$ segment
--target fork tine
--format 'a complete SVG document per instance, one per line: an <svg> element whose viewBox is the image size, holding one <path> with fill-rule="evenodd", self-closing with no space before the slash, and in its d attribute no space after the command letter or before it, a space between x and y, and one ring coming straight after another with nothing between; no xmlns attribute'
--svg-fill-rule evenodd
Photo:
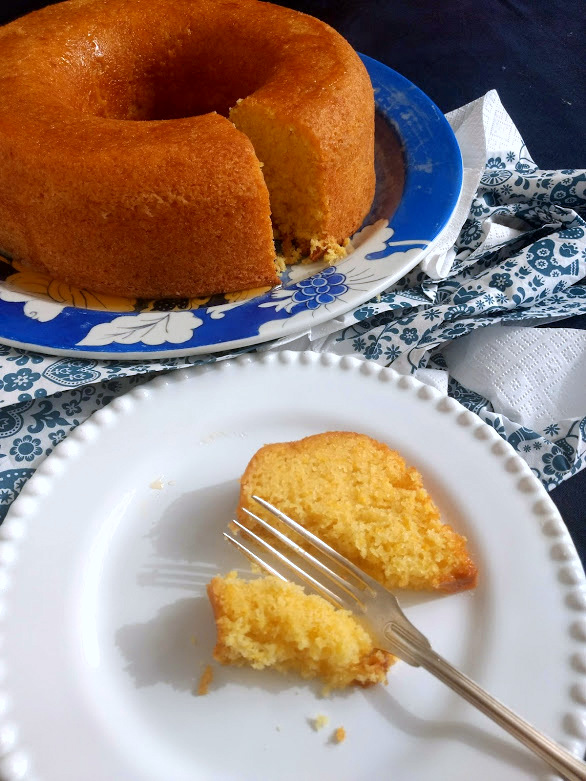
<svg viewBox="0 0 586 781"><path fill-rule="evenodd" d="M267 550L288 568L297 574L300 578L328 600L339 607L348 607L343 598L333 592L313 577L302 568L290 560L283 554L267 542L241 524L237 521L232 521L238 528L252 539L257 544ZM358 599L354 597L359 607L361 604ZM238 548L246 550L246 548L240 544ZM224 536L230 537L225 532Z"/></svg>
<svg viewBox="0 0 586 781"><path fill-rule="evenodd" d="M378 584L368 575L346 558L339 553L318 537L270 503L257 495L253 495L252 498L269 512L280 520L287 526L295 531L303 538L335 562L343 569L350 573L361 585L375 595Z"/></svg>
<svg viewBox="0 0 586 781"><path fill-rule="evenodd" d="M265 529L276 537L296 554L310 563L323 573L341 589L346 593L357 601L363 611L365 607L361 597L361 591L328 567L328 566L300 546L293 540L284 534L264 520L247 509L243 508L245 513L256 521ZM233 521L238 527L246 529L237 521Z"/></svg>
<svg viewBox="0 0 586 781"><path fill-rule="evenodd" d="M239 550L247 557L266 571L271 575L275 576L285 582L288 582L286 577L279 572L252 551L251 551L244 545L229 534L230 533L225 532L223 534L224 538L237 548Z"/></svg>

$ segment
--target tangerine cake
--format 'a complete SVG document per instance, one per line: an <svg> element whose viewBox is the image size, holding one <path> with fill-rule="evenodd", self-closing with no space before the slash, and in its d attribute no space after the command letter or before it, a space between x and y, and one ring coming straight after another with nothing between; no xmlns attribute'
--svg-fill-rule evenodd
<svg viewBox="0 0 586 781"><path fill-rule="evenodd" d="M278 284L273 231L292 261L303 251L332 261L346 253L343 246L368 213L374 194L374 100L370 79L358 55L338 33L317 19L283 7L256 0L69 0L34 12L0 29L0 252L23 265L73 285L109 294L147 298L196 296Z"/></svg>
<svg viewBox="0 0 586 781"><path fill-rule="evenodd" d="M403 458L387 446L365 435L349 432L328 432L292 442L266 445L257 452L248 465L241 480L238 520L263 537L263 531L242 509L247 508L286 532L286 528L252 499L253 494L260 496L303 525L388 588L426 589L453 592L475 587L477 570L467 550L466 539L441 521L439 512L423 485L422 477L415 468L407 466Z"/></svg>
<svg viewBox="0 0 586 781"><path fill-rule="evenodd" d="M375 648L369 634L356 620L350 611L335 608L322 597L305 593L300 585L284 582L273 575L250 580L239 579L234 571L225 577L215 576L206 588L213 608L217 631L217 640L213 659L224 664L249 665L256 669L271 667L283 672L293 671L307 679L320 677L328 690L354 685L368 686L386 681L386 672L395 659L391 654Z"/></svg>

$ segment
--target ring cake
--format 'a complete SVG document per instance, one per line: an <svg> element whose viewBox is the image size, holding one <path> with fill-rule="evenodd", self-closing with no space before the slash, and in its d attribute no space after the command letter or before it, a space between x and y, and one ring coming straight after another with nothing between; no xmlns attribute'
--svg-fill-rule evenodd
<svg viewBox="0 0 586 781"><path fill-rule="evenodd" d="M355 51L339 34L319 20L279 6L250 0L69 0L30 14L0 28L0 251L21 264L73 285L105 293L149 298L203 295L277 284L273 235L280 239L291 260L302 252L333 259L344 254L343 243L362 223L374 196L374 99L368 75Z"/></svg>

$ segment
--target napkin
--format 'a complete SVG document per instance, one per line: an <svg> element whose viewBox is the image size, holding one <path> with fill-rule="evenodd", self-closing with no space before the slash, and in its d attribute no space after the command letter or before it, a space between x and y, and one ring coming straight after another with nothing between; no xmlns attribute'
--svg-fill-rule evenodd
<svg viewBox="0 0 586 781"><path fill-rule="evenodd" d="M441 279L448 275L456 256L455 242L468 216L471 202L475 195L484 171L490 148L520 148L522 144L520 135L504 109L496 91L492 90L482 98L448 113L446 117L453 130L459 145L463 164L463 181L462 190L454 214L429 253L420 264L423 271L432 279Z"/></svg>
<svg viewBox="0 0 586 781"><path fill-rule="evenodd" d="M532 386L522 385L522 378L531 368L520 361L537 325L586 312L586 223L579 213L586 210L586 171L546 171L538 169L495 91L447 116L461 146L464 165L464 189L452 219L422 263L392 287L356 309L302 334L261 346L257 350L306 349L350 355L410 373L454 397L488 423L522 455L549 490L585 466L586 401L575 388L584 387L582 336L571 341L564 366L564 388L556 391L544 380L550 396L543 397L536 374L530 374ZM0 521L28 478L59 441L97 409L160 372L222 360L241 351L173 359L126 362L47 356L0 345ZM534 354L547 348L551 357L559 352L563 334L532 342ZM501 371L492 371L488 364L502 348ZM498 326L507 338L493 343Z"/></svg>
<svg viewBox="0 0 586 781"><path fill-rule="evenodd" d="M474 332L451 344L441 352L450 376L451 394L478 413L518 450L547 488L551 488L586 466L586 331L568 328L543 329L532 327L491 326Z"/></svg>
<svg viewBox="0 0 586 781"><path fill-rule="evenodd" d="M544 329L518 327L494 326L476 331L452 343L443 352L451 376L461 384L485 397L495 409L499 410L512 421L534 429L546 426L556 418L577 418L586 411L586 331L567 328Z"/></svg>

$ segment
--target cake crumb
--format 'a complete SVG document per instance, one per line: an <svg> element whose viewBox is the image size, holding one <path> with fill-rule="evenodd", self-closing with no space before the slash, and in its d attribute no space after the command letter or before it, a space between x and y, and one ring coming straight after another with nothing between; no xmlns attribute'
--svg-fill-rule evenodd
<svg viewBox="0 0 586 781"><path fill-rule="evenodd" d="M302 263L315 262L321 260L327 265L334 265L341 260L347 255L347 250L345 246L341 245L333 239L333 236L326 239L310 239L309 257L304 259Z"/></svg>
<svg viewBox="0 0 586 781"><path fill-rule="evenodd" d="M312 721L312 725L315 731L318 731L329 724L329 717L323 714L318 714Z"/></svg>
<svg viewBox="0 0 586 781"><path fill-rule="evenodd" d="M213 671L212 667L209 663L205 668L200 678L197 691L198 696L208 695L209 687L213 679Z"/></svg>
<svg viewBox="0 0 586 781"><path fill-rule="evenodd" d="M157 479L151 482L150 484L150 488L155 490L159 490L163 489L164 485L162 480L161 478L157 478Z"/></svg>
<svg viewBox="0 0 586 781"><path fill-rule="evenodd" d="M279 273L285 271L286 267L286 260L284 256L280 255L276 255L274 262L276 270Z"/></svg>
<svg viewBox="0 0 586 781"><path fill-rule="evenodd" d="M334 736L334 741L337 743L341 743L345 741L346 737L346 733L345 728L341 726L336 729L333 738Z"/></svg>

